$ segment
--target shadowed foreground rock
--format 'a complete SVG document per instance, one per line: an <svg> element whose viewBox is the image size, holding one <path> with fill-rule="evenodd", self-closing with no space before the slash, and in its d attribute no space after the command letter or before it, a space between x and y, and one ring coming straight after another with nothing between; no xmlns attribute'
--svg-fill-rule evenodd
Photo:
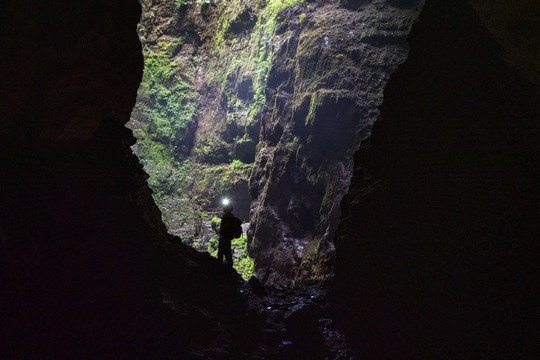
<svg viewBox="0 0 540 360"><path fill-rule="evenodd" d="M409 38L410 56L391 78L385 92L385 99L371 139L363 143L355 158L355 170L350 192L342 205L344 215L337 243L335 298L352 337L359 340L354 347L369 358L446 358L533 359L538 353L538 263L535 259L539 252L540 99L537 89L501 60L502 52L466 1L428 1Z"/></svg>
<svg viewBox="0 0 540 360"><path fill-rule="evenodd" d="M237 342L233 333L251 338L245 326L254 327L248 315L248 300L240 291L241 281L235 273L221 270L215 260L180 244L178 239L167 234L159 212L151 199L144 172L128 146L135 143L130 131L124 127L133 106L142 70L141 48L135 30L140 14L138 1L58 2L52 4L9 2L3 4L1 42L3 46L2 71L0 146L0 314L2 330L0 353L3 359L62 358L186 358L199 349L217 349L225 353L234 353Z"/></svg>

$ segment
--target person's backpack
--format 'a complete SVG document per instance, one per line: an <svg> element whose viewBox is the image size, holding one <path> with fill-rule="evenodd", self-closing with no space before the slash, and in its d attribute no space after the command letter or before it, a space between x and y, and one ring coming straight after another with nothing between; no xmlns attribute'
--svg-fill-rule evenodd
<svg viewBox="0 0 540 360"><path fill-rule="evenodd" d="M241 226L242 222L239 218L235 217L233 219L233 224L232 232L233 238L238 238L242 236L242 228Z"/></svg>

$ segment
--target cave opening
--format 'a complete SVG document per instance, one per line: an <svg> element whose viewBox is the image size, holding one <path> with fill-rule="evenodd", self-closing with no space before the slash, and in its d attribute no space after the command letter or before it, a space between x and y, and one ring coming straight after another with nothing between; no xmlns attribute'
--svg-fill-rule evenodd
<svg viewBox="0 0 540 360"><path fill-rule="evenodd" d="M244 221L242 237L233 242L234 267L246 279L254 275L265 284L290 287L332 276L334 261L334 235L339 222L341 198L347 193L352 173L352 156L362 140L366 139L377 116L384 86L393 70L406 58L408 49L405 39L421 8L422 2L382 7L374 3L358 7L337 1L326 4L293 0L251 1L246 2L186 1L165 2L141 0L142 14L138 29L144 57L144 71L135 106L128 124L138 142L132 147L149 176L148 182L169 232L196 249L216 256L222 198L231 198L235 214Z"/></svg>
<svg viewBox="0 0 540 360"><path fill-rule="evenodd" d="M353 182L346 199L336 247L335 276L329 282L317 282L334 299L328 302L315 287L264 291L240 280L234 271L225 271L210 257L183 245L165 230L137 159L127 146L134 141L131 131L123 127L132 110L142 68L140 43L134 31L141 12L138 1L57 1L53 7L44 2L7 0L2 13L2 80L5 105L0 111L0 204L0 310L3 330L0 351L4 358L140 358L351 359L351 352L373 358L537 358L538 248L539 88L528 81L536 74L518 73L504 61L486 26L512 45L508 58L533 67L539 36L522 36L539 32L529 0L501 4L478 2L478 15L471 7L472 1L428 1L410 38L411 54L386 88L382 116L368 145L356 152ZM345 120L351 115L363 121L374 111L356 98L357 94L377 94L378 69L397 53L378 50L403 49L393 26L371 29L348 11L374 13L379 20L396 7L402 9L419 1L323 1L299 3L280 9L270 45L256 48L272 55L257 125L231 147L238 154L226 166L254 163L248 182L255 272L267 284L296 284L327 273L319 261L333 249L325 239L340 191L328 184L337 184L348 168L332 150L354 132ZM264 8L247 6L223 24L221 35L212 36L212 20L221 9L210 1L198 1L205 29L193 27L199 12L190 12L190 1L177 1L179 18L191 24L184 34L212 48L219 39L224 45L222 64L229 64L246 28L256 28ZM204 81L208 67L193 67L201 82L201 95L211 94L219 113L209 111L208 118L229 114L229 99L252 101L258 82L242 57L233 73L218 77L218 85ZM215 144L232 144L230 137L212 137L194 155L218 158L224 154L211 151ZM201 114L196 111L197 131L187 126L184 151L196 148ZM383 190L365 179L365 169L378 172L372 180L387 186ZM171 34L158 31L147 36L156 45ZM232 120L224 123L229 135L242 126ZM175 18L166 14L154 24L173 23ZM175 105L151 90L162 106ZM288 257L290 249L303 250L301 258ZM370 126L358 128L361 140ZM198 64L208 60L196 51ZM175 56L189 50L184 43Z"/></svg>

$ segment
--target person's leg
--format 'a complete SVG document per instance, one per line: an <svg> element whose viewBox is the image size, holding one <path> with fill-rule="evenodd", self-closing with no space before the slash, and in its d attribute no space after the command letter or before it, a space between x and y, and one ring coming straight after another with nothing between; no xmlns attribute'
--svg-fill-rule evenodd
<svg viewBox="0 0 540 360"><path fill-rule="evenodd" d="M224 263L223 262L224 251L223 250L223 244L221 238L218 245L218 252L217 256L220 264Z"/></svg>
<svg viewBox="0 0 540 360"><path fill-rule="evenodd" d="M231 267L233 266L232 253L230 245L229 246L226 250L225 248L225 256L227 263L227 265Z"/></svg>

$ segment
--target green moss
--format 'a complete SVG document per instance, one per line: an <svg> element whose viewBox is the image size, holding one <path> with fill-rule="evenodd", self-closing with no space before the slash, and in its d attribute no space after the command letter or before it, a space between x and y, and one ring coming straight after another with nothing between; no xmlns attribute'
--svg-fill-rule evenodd
<svg viewBox="0 0 540 360"><path fill-rule="evenodd" d="M180 142L184 139L186 129L192 121L196 108L195 102L198 97L191 84L186 82L176 73L177 67L168 54L172 54L179 45L180 40L176 39L166 46L161 46L162 50L151 50L148 46L144 47L145 62L142 82L138 92L138 100L133 113L135 115L132 121L143 123L147 125L139 140L151 139L167 146ZM151 155L147 161L153 161Z"/></svg>
<svg viewBox="0 0 540 360"><path fill-rule="evenodd" d="M226 2L222 3L219 15L219 21L214 39L214 46L216 54L215 63L210 65L211 70L208 75L214 76L212 80L218 82L222 91L228 100L229 107L235 106L237 99L235 95L236 83L230 83L230 79L241 78L243 74L247 74L253 81L253 98L245 104L241 104L247 111L246 126L250 126L255 123L258 116L266 101L265 90L272 59L272 42L277 24L282 19L278 14L284 9L304 2L304 0L272 0L268 1L256 1L252 4L255 8L257 15L257 21L252 30L247 44L242 41L235 35L230 32L231 25L241 13L248 10L248 2Z"/></svg>
<svg viewBox="0 0 540 360"><path fill-rule="evenodd" d="M317 89L311 96L309 111L305 121L305 126L313 126L317 118L317 113L322 106L325 105L329 106L329 105L338 103L341 98L347 96L346 92L341 90L321 89Z"/></svg>
<svg viewBox="0 0 540 360"><path fill-rule="evenodd" d="M216 235L219 231L219 228L221 224L221 219L217 217L214 217L210 220L210 224L212 228L216 233Z"/></svg>
<svg viewBox="0 0 540 360"><path fill-rule="evenodd" d="M241 180L248 180L253 166L252 164L245 164L238 160L233 160L230 164L226 164L211 166L204 164L195 164L192 173L196 179L196 193L205 194L209 197L216 197L232 188L232 185Z"/></svg>
<svg viewBox="0 0 540 360"><path fill-rule="evenodd" d="M246 234L242 234L241 238L233 239L231 243L231 247L233 252L233 266L242 277L247 280L253 275L254 268L254 264L253 260L248 256L247 249L247 238Z"/></svg>
<svg viewBox="0 0 540 360"><path fill-rule="evenodd" d="M144 71L136 103L129 126L134 130L134 134L137 138L136 152L140 160L149 176L148 182L153 191L153 196L156 202L162 209L167 206L182 188L192 163L187 159L179 157L178 147L184 143L187 131L194 118L198 96L190 82L182 78L180 70L173 57L180 50L182 43L181 38L174 38L168 42L162 42L151 48L147 45L143 46L144 64ZM141 27L140 31L147 30ZM186 218L179 221L188 221Z"/></svg>
<svg viewBox="0 0 540 360"><path fill-rule="evenodd" d="M233 1L235 2L227 2L223 4L220 9L219 20L215 37L214 41L216 50L221 54L224 47L223 45L229 30L232 23L247 7L247 3L245 2Z"/></svg>
<svg viewBox="0 0 540 360"><path fill-rule="evenodd" d="M299 273L302 273L304 271L308 272L313 278L322 277L329 270L325 267L324 262L320 255L324 251L323 246L324 248L321 238L317 237L311 242L306 246L300 267Z"/></svg>
<svg viewBox="0 0 540 360"><path fill-rule="evenodd" d="M285 8L288 7L295 5L299 3L303 3L305 1L303 0L270 0L268 4L268 5L272 10L272 11L276 13Z"/></svg>
<svg viewBox="0 0 540 360"><path fill-rule="evenodd" d="M210 238L208 246L207 250L210 255L214 257L217 257L219 241L219 239L217 235Z"/></svg>
<svg viewBox="0 0 540 360"><path fill-rule="evenodd" d="M138 26L138 30L143 46L144 72L130 126L138 138L137 153L147 172L156 203L165 215L164 219L170 231L202 250L207 249L212 255L217 255L217 235L212 237L196 235L209 224L216 231L219 227L217 213L211 200L218 197L240 181L248 181L253 165L235 160L228 164L212 165L204 162L217 162L232 150L237 157L249 162L254 149L253 140L248 135L266 101L265 91L272 60L274 34L279 23L291 20L292 12L283 11L288 7L303 3L303 0L265 0L216 2L206 19L205 30L198 34L205 44L198 46L191 61L181 47L190 40L190 35L182 30L181 17L194 11L195 1L174 0L177 6L169 17L170 26L148 21ZM189 150L190 143L185 139L192 139L200 98L196 91L195 80L199 73L204 77L200 80L210 88L219 90L226 105L226 123L221 122L214 128L197 134L196 147ZM235 261L235 268L247 278L253 273L253 262L247 255L245 235L234 242L235 254L241 254ZM256 21L249 33L232 30L232 25L238 23L239 15L247 11L256 14ZM226 129L236 129L245 126L232 144L221 135ZM160 13L153 3L144 1L142 5L147 19ZM247 80L250 87L246 95L238 96L238 82ZM206 126L201 114L198 126ZM173 33L178 35L170 40L162 41ZM181 53L182 63L175 62Z"/></svg>

